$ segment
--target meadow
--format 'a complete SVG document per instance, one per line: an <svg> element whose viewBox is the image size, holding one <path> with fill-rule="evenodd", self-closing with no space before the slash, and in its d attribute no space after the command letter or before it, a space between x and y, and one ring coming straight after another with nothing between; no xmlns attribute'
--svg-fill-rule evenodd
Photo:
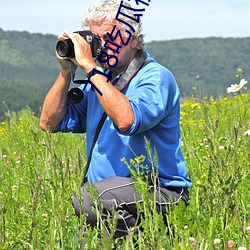
<svg viewBox="0 0 250 250"><path fill-rule="evenodd" d="M110 236L103 228L100 221L98 230L89 228L86 234L87 244L85 249L151 249L155 250L184 249L250 249L250 100L250 94L237 92L215 100L211 98L191 98L186 100L181 105L182 148L193 183L193 187L190 191L190 203L186 208L181 204L170 209L167 219L170 224L164 225L162 215L157 214L154 209L154 202L148 197L145 182L138 186L138 190L143 194L144 202L138 209L144 214L141 224L142 230L137 234L132 232L126 239L122 239L118 242L113 240L112 233L116 224L108 221L111 232ZM5 121L0 123L0 249L12 250L29 249L48 249L52 250L61 249L81 249L76 236L82 237L77 232L76 228L86 224L83 216L79 221L75 216L71 202L71 198L80 187L85 164L85 139L83 134L53 134L40 131L39 126L39 120L28 108L16 113L7 112ZM143 157L139 156L126 164L139 166L143 164ZM101 209L96 197L97 208ZM135 178L141 178L135 172Z"/></svg>

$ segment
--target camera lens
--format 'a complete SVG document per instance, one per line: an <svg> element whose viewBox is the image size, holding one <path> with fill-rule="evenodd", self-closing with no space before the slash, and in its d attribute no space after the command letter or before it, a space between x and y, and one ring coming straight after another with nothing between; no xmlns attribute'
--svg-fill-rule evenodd
<svg viewBox="0 0 250 250"><path fill-rule="evenodd" d="M56 48L56 50L59 56L64 57L73 58L74 56L74 46L71 40L69 39L65 39L67 40L58 41Z"/></svg>
<svg viewBox="0 0 250 250"><path fill-rule="evenodd" d="M83 100L84 94L83 96L83 91L81 89L77 88L73 88L69 90L68 95L68 101L72 102L73 103L79 103Z"/></svg>

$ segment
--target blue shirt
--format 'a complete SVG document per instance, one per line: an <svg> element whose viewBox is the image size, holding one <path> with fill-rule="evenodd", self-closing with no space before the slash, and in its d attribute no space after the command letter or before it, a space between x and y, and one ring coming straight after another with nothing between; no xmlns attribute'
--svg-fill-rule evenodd
<svg viewBox="0 0 250 250"><path fill-rule="evenodd" d="M152 169L146 148L145 138L149 140L152 153L157 152L159 180L163 186L186 187L191 187L191 181L187 176L187 170L181 150L180 125L179 122L180 116L179 89L175 80L171 72L167 69L158 63L151 57L147 56L147 60L151 61L137 73L130 83L122 92L129 100L134 113L135 118L133 124L129 130L124 133L118 130L118 129L109 117L106 118L93 151L88 173L88 182L94 182L99 181L111 176L117 176L130 177L130 171L126 165L120 159L125 158L128 163L137 156L143 155L146 157L143 164ZM88 86L84 92L84 99L78 104L68 102L67 112L65 117L58 127L58 131L81 133L86 132L87 138L87 155L89 155L90 150L97 126L103 111L101 106L94 91ZM114 86L119 77L119 75L111 81Z"/></svg>

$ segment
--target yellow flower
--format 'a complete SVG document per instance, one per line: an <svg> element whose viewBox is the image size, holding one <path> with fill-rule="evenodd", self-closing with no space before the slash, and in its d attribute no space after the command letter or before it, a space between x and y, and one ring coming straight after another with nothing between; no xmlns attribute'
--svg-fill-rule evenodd
<svg viewBox="0 0 250 250"><path fill-rule="evenodd" d="M241 67L237 69L238 73L243 73L243 67L242 69Z"/></svg>
<svg viewBox="0 0 250 250"><path fill-rule="evenodd" d="M195 103L191 104L191 106L192 109L198 108L196 109L201 109L201 105L200 107L199 103Z"/></svg>
<svg viewBox="0 0 250 250"><path fill-rule="evenodd" d="M130 163L131 165L135 165L135 161L132 159L130 159Z"/></svg>
<svg viewBox="0 0 250 250"><path fill-rule="evenodd" d="M136 157L135 160L138 165L139 163L140 165L141 161L140 157Z"/></svg>

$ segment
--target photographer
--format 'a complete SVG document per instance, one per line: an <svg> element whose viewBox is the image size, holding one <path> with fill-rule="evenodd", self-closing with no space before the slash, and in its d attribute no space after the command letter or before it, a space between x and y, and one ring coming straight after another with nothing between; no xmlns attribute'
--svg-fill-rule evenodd
<svg viewBox="0 0 250 250"><path fill-rule="evenodd" d="M59 36L59 40L70 39L74 45L75 58L60 57L57 53L58 59L61 65L61 71L56 81L48 93L45 99L40 120L40 125L43 130L80 133L86 132L87 138L87 155L89 162L87 177L87 182L96 186L103 206L103 212L101 217L104 221L109 213L111 219L113 209L120 210L115 237L126 236L137 221L136 202L141 200L140 194L136 192L129 168L120 160L124 157L128 163L137 156L145 155L144 165L158 172L157 199L157 208L163 212L168 204L182 200L187 204L189 199L188 190L191 186L191 181L187 176L187 170L181 151L180 126L179 121L180 117L179 90L175 80L170 71L158 63L143 50L144 46L141 23L125 17L125 21L133 27L134 31L123 22L117 20L116 17L121 1L115 0L106 0L101 2L93 4L89 10L89 15L84 19L83 24L84 29L88 29L102 41L102 54L98 58L99 64L93 59L90 46L80 34L67 32ZM68 97L68 91L74 70L76 66L87 74L91 83L84 87L83 99L79 103L69 102ZM94 204L90 197L86 187L83 182L80 192L83 201L81 205L79 199L73 197L73 205L77 215L86 214L88 224L95 226L97 219L92 208ZM149 141L152 152L157 151L157 166L152 166L147 153L145 138ZM107 115L101 128L97 141L93 143L97 128L104 111ZM117 36L113 42L118 46L106 42L112 38L110 34L118 34L120 30L121 36ZM134 12L128 8L122 11L130 16L134 16ZM149 189L152 194L152 199L154 190ZM109 80L107 76L111 76Z"/></svg>

